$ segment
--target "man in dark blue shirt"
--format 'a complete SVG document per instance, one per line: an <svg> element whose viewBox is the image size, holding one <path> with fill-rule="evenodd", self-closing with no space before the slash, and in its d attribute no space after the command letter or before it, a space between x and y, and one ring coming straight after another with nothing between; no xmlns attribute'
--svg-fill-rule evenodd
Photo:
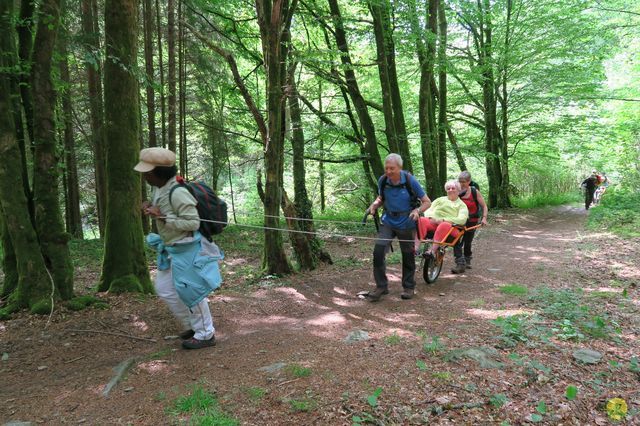
<svg viewBox="0 0 640 426"><path fill-rule="evenodd" d="M378 185L379 195L369 208L368 212L374 215L378 208L384 205L385 212L382 216L382 224L379 231L373 254L373 271L376 284L376 290L369 294L369 299L374 302L380 300L381 296L388 293L388 282L385 259L386 252L394 237L398 237L402 254L402 299L410 299L414 296L415 282L415 267L414 242L417 218L430 206L431 201L414 176L402 170L403 162L401 155L392 153L385 158L385 174L379 178ZM415 201L419 206L412 205Z"/></svg>

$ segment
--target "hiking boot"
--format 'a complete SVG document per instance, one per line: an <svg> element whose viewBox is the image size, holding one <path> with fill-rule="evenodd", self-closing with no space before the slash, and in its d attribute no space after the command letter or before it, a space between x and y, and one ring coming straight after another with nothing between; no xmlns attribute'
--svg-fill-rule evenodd
<svg viewBox="0 0 640 426"><path fill-rule="evenodd" d="M410 288L404 288L404 289L401 295L401 299L405 300L412 299L414 295L414 289Z"/></svg>
<svg viewBox="0 0 640 426"><path fill-rule="evenodd" d="M189 329L184 331L179 334L180 339L185 340L191 339L195 334L195 332L191 329Z"/></svg>
<svg viewBox="0 0 640 426"><path fill-rule="evenodd" d="M387 288L376 288L376 290L372 292L370 292L368 296L370 301L372 302L376 302L380 300L382 295L385 295L389 293Z"/></svg>
<svg viewBox="0 0 640 426"><path fill-rule="evenodd" d="M211 339L205 340L200 340L193 337L189 339L182 342L182 347L186 349L199 349L207 347L215 346L215 336L212 336Z"/></svg>
<svg viewBox="0 0 640 426"><path fill-rule="evenodd" d="M471 257L467 257L466 259L465 257L465 267L468 269L472 269L471 264L472 257L471 259Z"/></svg>
<svg viewBox="0 0 640 426"><path fill-rule="evenodd" d="M453 274L460 274L464 273L466 268L465 264L456 264L454 268L450 269Z"/></svg>

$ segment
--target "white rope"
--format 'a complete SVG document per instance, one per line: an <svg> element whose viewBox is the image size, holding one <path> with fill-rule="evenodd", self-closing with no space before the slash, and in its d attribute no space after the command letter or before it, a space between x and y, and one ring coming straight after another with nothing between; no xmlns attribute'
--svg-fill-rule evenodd
<svg viewBox="0 0 640 426"><path fill-rule="evenodd" d="M221 224L226 225L230 225L247 228L254 229L271 230L276 231L314 235L331 236L333 237L348 238L371 241L392 241L396 240L395 238L388 238L368 237L348 235L331 232L321 232L297 230L286 229L244 224L235 224L227 222L204 219L200 219L200 221ZM415 240L408 240L396 239L400 242L415 242ZM165 219L167 218L158 216L157 218Z"/></svg>

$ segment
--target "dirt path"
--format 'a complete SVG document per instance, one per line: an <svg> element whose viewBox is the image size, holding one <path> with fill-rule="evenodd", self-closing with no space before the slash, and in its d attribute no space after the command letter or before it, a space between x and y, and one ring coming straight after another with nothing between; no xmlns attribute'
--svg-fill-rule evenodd
<svg viewBox="0 0 640 426"><path fill-rule="evenodd" d="M0 364L0 425L13 419L48 424L173 424L182 418L169 412L176 397L187 394L195 383L215 392L223 409L247 425L351 424L361 419L377 424L497 424L505 420L518 425L531 418L542 400L545 405L543 422L570 424L606 424L602 401L623 395L632 413L640 407L640 379L628 362L639 353L640 305L637 288L640 277L640 242L627 242L584 230L585 213L576 208L562 207L525 214L513 212L494 215L492 225L482 230L474 244L474 269L461 276L451 275L452 253L448 253L444 271L435 284L426 286L418 273L417 297L409 301L400 301L399 264L390 265L391 293L375 305L355 296L358 291L373 288L369 244L328 242L337 264L281 281L268 280L250 290L234 291L243 280L237 257L228 252L228 287L210 299L219 342L216 348L199 351L182 351L177 340L164 340L163 336L175 333L173 321L158 299L129 296L105 296L112 306L109 310L58 311L48 329L44 329L46 319L23 316L0 324L0 354L6 353ZM510 283L532 290L539 287L584 289L598 295L594 304L620 325L619 334L579 342L531 335L514 347L507 347L499 341L500 329L489 320L542 309L525 298L502 293L499 288ZM452 357L452 351L485 347L501 368L483 368L474 360ZM113 375L113 367L134 356L133 368L106 398L101 394ZM603 361L593 367L574 363L571 351L584 346L603 353ZM116 336L71 330L98 330L154 338L155 343ZM344 339L353 331L365 332L370 339L348 344ZM578 397L570 402L564 395L568 384L578 387ZM543 317L536 327L552 327L550 318ZM637 415L628 422L640 422Z"/></svg>

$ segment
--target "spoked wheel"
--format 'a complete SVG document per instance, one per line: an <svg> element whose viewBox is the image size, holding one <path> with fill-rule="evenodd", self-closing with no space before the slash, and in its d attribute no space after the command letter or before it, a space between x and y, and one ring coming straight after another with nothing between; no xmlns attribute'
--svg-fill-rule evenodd
<svg viewBox="0 0 640 426"><path fill-rule="evenodd" d="M436 281L442 269L443 263L443 258L442 254L438 252L436 257L429 255L424 256L423 273L423 277L426 283L430 284Z"/></svg>

